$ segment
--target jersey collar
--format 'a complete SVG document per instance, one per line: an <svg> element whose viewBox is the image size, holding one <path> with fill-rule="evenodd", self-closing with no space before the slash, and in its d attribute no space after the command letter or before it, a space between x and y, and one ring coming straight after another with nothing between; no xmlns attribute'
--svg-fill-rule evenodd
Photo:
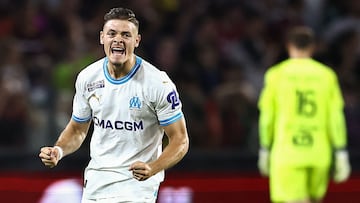
<svg viewBox="0 0 360 203"><path fill-rule="evenodd" d="M140 67L142 60L140 57L136 56L136 60L135 64L127 75L119 79L115 79L111 77L108 71L107 66L108 62L108 58L106 56L103 64L103 69L105 77L110 83L115 84L121 84L125 83L133 77L136 73Z"/></svg>

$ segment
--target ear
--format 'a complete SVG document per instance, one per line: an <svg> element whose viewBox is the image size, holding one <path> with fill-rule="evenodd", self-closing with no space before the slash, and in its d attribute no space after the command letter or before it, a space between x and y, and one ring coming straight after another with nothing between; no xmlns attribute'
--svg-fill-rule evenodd
<svg viewBox="0 0 360 203"><path fill-rule="evenodd" d="M140 43L141 39L141 35L139 34L138 34L135 40L135 47L138 47Z"/></svg>
<svg viewBox="0 0 360 203"><path fill-rule="evenodd" d="M294 45L290 44L292 43L287 43L286 42L285 47L287 51L288 52L292 51L294 49Z"/></svg>
<svg viewBox="0 0 360 203"><path fill-rule="evenodd" d="M103 45L104 44L103 37L104 39L104 35L103 31L100 31L99 38L100 44Z"/></svg>

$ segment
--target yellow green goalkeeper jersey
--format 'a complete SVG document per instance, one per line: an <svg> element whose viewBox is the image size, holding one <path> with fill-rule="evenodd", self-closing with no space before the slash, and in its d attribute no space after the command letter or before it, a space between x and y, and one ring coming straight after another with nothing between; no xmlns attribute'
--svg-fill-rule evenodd
<svg viewBox="0 0 360 203"><path fill-rule="evenodd" d="M328 67L310 58L290 58L270 68L265 75L264 87L261 93L258 105L260 112L259 126L260 140L260 146L271 149L271 159L276 161L294 165L301 164L326 164L330 163L331 157L331 150L346 147L346 134L345 121L343 111L344 103L341 92L335 72Z"/></svg>

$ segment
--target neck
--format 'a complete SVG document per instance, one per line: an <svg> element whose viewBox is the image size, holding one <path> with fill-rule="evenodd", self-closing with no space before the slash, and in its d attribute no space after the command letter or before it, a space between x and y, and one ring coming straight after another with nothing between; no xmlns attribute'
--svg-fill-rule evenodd
<svg viewBox="0 0 360 203"><path fill-rule="evenodd" d="M289 54L290 58L310 58L311 56L311 54L305 51L297 51L293 52L290 52Z"/></svg>
<svg viewBox="0 0 360 203"><path fill-rule="evenodd" d="M115 79L119 79L123 77L129 73L134 65L135 65L135 57L136 56L132 57L124 63L110 63L112 62L108 61L107 67L110 75Z"/></svg>
<svg viewBox="0 0 360 203"><path fill-rule="evenodd" d="M290 45L289 47L288 45L288 53L290 58L308 58L312 57L313 51L313 47L303 48L305 49L300 49L296 47Z"/></svg>

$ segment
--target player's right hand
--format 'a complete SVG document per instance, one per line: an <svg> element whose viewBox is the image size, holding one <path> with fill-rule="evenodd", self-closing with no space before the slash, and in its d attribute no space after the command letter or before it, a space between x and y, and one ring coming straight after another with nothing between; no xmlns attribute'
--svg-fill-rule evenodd
<svg viewBox="0 0 360 203"><path fill-rule="evenodd" d="M270 160L270 153L268 149L262 148L259 151L258 158L258 162L257 164L261 175L268 177L269 176Z"/></svg>
<svg viewBox="0 0 360 203"><path fill-rule="evenodd" d="M60 156L59 157L59 152L56 148L52 147L42 147L40 151L40 152L39 156L44 165L48 167L52 168L56 166L59 160Z"/></svg>

